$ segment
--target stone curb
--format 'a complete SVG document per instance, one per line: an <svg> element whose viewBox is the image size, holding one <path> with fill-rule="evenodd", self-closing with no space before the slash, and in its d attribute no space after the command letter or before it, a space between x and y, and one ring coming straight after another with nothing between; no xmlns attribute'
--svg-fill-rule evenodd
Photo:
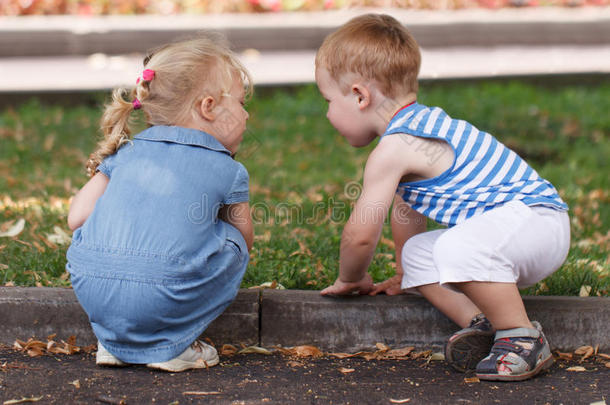
<svg viewBox="0 0 610 405"><path fill-rule="evenodd" d="M607 43L610 36L610 7L558 8L543 7L528 9L433 11L394 9L353 9L336 11L254 14L238 14L157 16L153 15L92 17L58 16L0 17L0 57L86 55L95 53L124 54L142 51L185 35L190 35L202 29L211 29L223 32L236 50L251 48L262 50L292 50L317 49L326 35L354 16L367 12L389 13L407 25L423 48L464 46L487 47L506 45L595 45Z"/></svg>
<svg viewBox="0 0 610 405"><path fill-rule="evenodd" d="M12 287L0 287L0 343L11 344L18 338L24 340L33 337L43 339L52 334L57 334L57 339L65 339L70 336L74 335L78 345L89 345L97 341L90 326L87 316L81 307L72 289L60 288ZM214 342L231 343L243 343L249 345L259 344L259 292L252 290L240 290L236 300L229 306L225 312L208 327L205 336L211 338Z"/></svg>
<svg viewBox="0 0 610 405"><path fill-rule="evenodd" d="M439 349L457 327L422 298L414 295L334 298L321 297L317 291L283 290L255 290L241 289L236 299L222 315L212 323L204 335L218 345L223 343L286 347L307 344L314 345L325 351L343 351L350 352L373 348L375 343L382 342L392 347L412 346ZM0 343L12 344L15 339L40 338L56 333L59 340L75 335L80 346L96 342L85 314L71 289L52 288L0 287ZM599 351L609 350L610 297L523 297L530 319L540 320L553 349L572 350L583 345L599 346Z"/></svg>

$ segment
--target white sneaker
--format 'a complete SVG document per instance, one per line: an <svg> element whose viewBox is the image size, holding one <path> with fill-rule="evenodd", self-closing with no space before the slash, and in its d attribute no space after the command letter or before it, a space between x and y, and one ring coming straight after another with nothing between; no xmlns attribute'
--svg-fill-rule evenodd
<svg viewBox="0 0 610 405"><path fill-rule="evenodd" d="M152 363L147 364L147 367L171 372L179 372L191 369L207 368L219 364L219 357L215 348L201 341L197 340L181 354L175 358L166 362Z"/></svg>
<svg viewBox="0 0 610 405"><path fill-rule="evenodd" d="M120 360L110 353L103 347L98 340L98 349L96 355L96 364L103 366L113 366L118 367L127 366L128 364Z"/></svg>

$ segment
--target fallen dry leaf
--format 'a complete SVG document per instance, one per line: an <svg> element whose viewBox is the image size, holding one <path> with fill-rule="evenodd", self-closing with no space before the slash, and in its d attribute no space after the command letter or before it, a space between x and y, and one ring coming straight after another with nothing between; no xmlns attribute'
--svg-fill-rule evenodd
<svg viewBox="0 0 610 405"><path fill-rule="evenodd" d="M89 354L93 352L97 351L97 344L93 344L85 346L81 346L80 348L82 352Z"/></svg>
<svg viewBox="0 0 610 405"><path fill-rule="evenodd" d="M300 357L318 357L323 356L323 354L317 347L305 345L301 345L303 346L297 346L292 348L291 350L293 350L295 354L296 355Z"/></svg>
<svg viewBox="0 0 610 405"><path fill-rule="evenodd" d="M27 354L31 357L35 357L43 355L46 349L46 345L44 342L36 340L31 338L26 342L22 341L18 339L13 343L13 348L19 351L25 352Z"/></svg>
<svg viewBox="0 0 610 405"><path fill-rule="evenodd" d="M286 288L275 280L271 282L265 282L261 284L258 286L249 287L249 289L274 289L283 290Z"/></svg>
<svg viewBox="0 0 610 405"><path fill-rule="evenodd" d="M113 405L126 405L126 401L124 399L116 398L111 397L102 395L96 398L97 401L100 402ZM174 402L178 403L178 400Z"/></svg>
<svg viewBox="0 0 610 405"><path fill-rule="evenodd" d="M587 371L585 367L579 366L573 366L568 368L567 367L566 371L581 372Z"/></svg>
<svg viewBox="0 0 610 405"><path fill-rule="evenodd" d="M610 360L610 355L603 353L597 353L597 357L598 356L605 359Z"/></svg>
<svg viewBox="0 0 610 405"><path fill-rule="evenodd" d="M70 382L69 383L69 384L74 385L75 388L80 389L80 382L78 379Z"/></svg>
<svg viewBox="0 0 610 405"><path fill-rule="evenodd" d="M192 395L199 396L214 395L218 395L222 393L218 391L208 391L210 392L204 391L187 391L182 393L184 394L182 395Z"/></svg>
<svg viewBox="0 0 610 405"><path fill-rule="evenodd" d="M574 353L579 355L583 355L584 354L590 350L593 350L592 346L588 346L588 345L586 346L581 346L574 350Z"/></svg>
<svg viewBox="0 0 610 405"><path fill-rule="evenodd" d="M427 350L425 351L414 353L412 354L411 358L416 359L422 357L427 357L431 355L432 353L432 351L431 350Z"/></svg>
<svg viewBox="0 0 610 405"><path fill-rule="evenodd" d="M16 399L4 401L2 405L11 405L29 402L35 402L39 401L44 397L42 396L38 397L30 397L28 398L24 397L20 399Z"/></svg>
<svg viewBox="0 0 610 405"><path fill-rule="evenodd" d="M334 357L341 359L349 358L358 356L360 354L356 353L355 354L343 353L328 353L329 356Z"/></svg>
<svg viewBox="0 0 610 405"><path fill-rule="evenodd" d="M594 354L594 348L591 346L581 346L574 351L575 354L584 356L580 359L580 363L581 362L590 357Z"/></svg>
<svg viewBox="0 0 610 405"><path fill-rule="evenodd" d="M390 402L396 404L402 404L410 402L411 399L409 398L405 398L407 399L389 399Z"/></svg>
<svg viewBox="0 0 610 405"><path fill-rule="evenodd" d="M90 345L83 348L76 346L76 341L75 336L70 336L67 342L62 340L59 344L50 338L55 338L55 334L48 336L47 343L31 338L26 342L18 339L14 342L13 347L14 349L25 353L32 357L40 356L46 354L64 354L71 355L82 351L89 353L96 349L96 345Z"/></svg>
<svg viewBox="0 0 610 405"><path fill-rule="evenodd" d="M237 347L234 346L229 344L225 344L221 347L220 354L225 356L229 356L233 355L238 352L238 351Z"/></svg>
<svg viewBox="0 0 610 405"><path fill-rule="evenodd" d="M468 377L464 378L464 382L469 383L476 383L480 382L479 378L475 376L476 377Z"/></svg>
<svg viewBox="0 0 610 405"><path fill-rule="evenodd" d="M606 362L605 365L605 367L610 368L610 362Z"/></svg>
<svg viewBox="0 0 610 405"><path fill-rule="evenodd" d="M586 297L590 296L591 291L592 287L588 285L582 285L579 292L579 296L582 297Z"/></svg>
<svg viewBox="0 0 610 405"><path fill-rule="evenodd" d="M290 257L297 255L313 256L311 255L313 255L310 249L305 245L303 241L299 240L297 240L298 246L299 244L299 249L291 253L289 256Z"/></svg>
<svg viewBox="0 0 610 405"><path fill-rule="evenodd" d="M21 218L19 220L6 231L4 232L0 232L0 237L14 237L18 235L24 230L25 224L25 219ZM5 223L2 225L3 227L13 221L8 221L10 222Z"/></svg>
<svg viewBox="0 0 610 405"><path fill-rule="evenodd" d="M384 356L385 359L406 359L414 349L414 347L405 347L403 348L397 349L393 349L385 353Z"/></svg>
<svg viewBox="0 0 610 405"><path fill-rule="evenodd" d="M385 245L392 250L396 249L395 248L395 243L393 240L382 236L380 240L380 243Z"/></svg>
<svg viewBox="0 0 610 405"><path fill-rule="evenodd" d="M287 365L292 368L302 367L304 364L300 362L296 361L291 361L287 362Z"/></svg>
<svg viewBox="0 0 610 405"><path fill-rule="evenodd" d="M556 351L556 354L559 359L564 360L572 360L574 354L570 353Z"/></svg>
<svg viewBox="0 0 610 405"><path fill-rule="evenodd" d="M372 353L368 352L362 352L357 354L361 357L368 361L369 360L381 359L380 358L380 354L377 352Z"/></svg>
<svg viewBox="0 0 610 405"><path fill-rule="evenodd" d="M33 367L29 367L27 364L19 362L12 362L8 363L6 362L0 365L0 370L5 371L8 369L15 369L34 370L41 370L41 368Z"/></svg>
<svg viewBox="0 0 610 405"><path fill-rule="evenodd" d="M409 358L409 354L414 350L414 347L406 347L398 349L389 349L389 347L382 343L378 343L376 346L382 349L375 352L369 352L363 351L355 353L343 353L339 352L335 353L328 353L329 356L335 357L341 359L356 357L360 357L366 360L398 360L405 359Z"/></svg>
<svg viewBox="0 0 610 405"><path fill-rule="evenodd" d="M50 234L47 234L47 240L57 245L66 245L71 243L71 239L72 239L70 235L58 226L56 225L53 229L54 233Z"/></svg>
<svg viewBox="0 0 610 405"><path fill-rule="evenodd" d="M313 346L305 345L300 346L296 346L291 348L278 348L279 351L284 354L300 357L318 357L323 356L323 353L317 348Z"/></svg>
<svg viewBox="0 0 610 405"><path fill-rule="evenodd" d="M443 361L445 360L445 356L443 353L439 352L436 352L431 355L429 360L432 361Z"/></svg>
<svg viewBox="0 0 610 405"><path fill-rule="evenodd" d="M351 373L355 371L355 369L351 368L340 367L339 370L341 373L346 374Z"/></svg>
<svg viewBox="0 0 610 405"><path fill-rule="evenodd" d="M383 343L376 343L376 347L381 351L385 352L390 350L390 347L386 345Z"/></svg>
<svg viewBox="0 0 610 405"><path fill-rule="evenodd" d="M268 355L272 354L272 352L268 349L256 346L250 346L243 349L239 350L238 354L247 354L252 353Z"/></svg>

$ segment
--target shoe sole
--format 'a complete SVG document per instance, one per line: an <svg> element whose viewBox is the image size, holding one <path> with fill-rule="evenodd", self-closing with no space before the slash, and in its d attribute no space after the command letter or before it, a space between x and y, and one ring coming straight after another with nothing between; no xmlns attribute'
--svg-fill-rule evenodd
<svg viewBox="0 0 610 405"><path fill-rule="evenodd" d="M456 370L460 372L465 372L471 370L475 370L478 363L489 354L494 342L494 332L485 333L480 331L473 330L457 337L453 341L449 341L446 346L445 353L446 361Z"/></svg>
<svg viewBox="0 0 610 405"><path fill-rule="evenodd" d="M533 377L544 370L550 368L554 362L553 356L551 354L548 358L541 362L532 370L523 374L515 375L486 374L481 374L477 373L476 375L480 380L497 381L521 381L526 380Z"/></svg>
<svg viewBox="0 0 610 405"><path fill-rule="evenodd" d="M100 366L115 367L125 367L129 365L113 357L112 358L108 357L96 357L96 365Z"/></svg>
<svg viewBox="0 0 610 405"><path fill-rule="evenodd" d="M219 357L217 356L210 360L205 361L203 360L195 362L188 362L181 360L175 359L167 362L155 363L150 363L146 365L148 368L170 372L180 372L191 369L197 369L208 368L217 365L219 362Z"/></svg>

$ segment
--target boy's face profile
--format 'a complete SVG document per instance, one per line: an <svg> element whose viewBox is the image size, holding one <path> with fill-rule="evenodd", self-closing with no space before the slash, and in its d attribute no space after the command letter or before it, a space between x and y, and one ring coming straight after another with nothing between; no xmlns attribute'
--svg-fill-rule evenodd
<svg viewBox="0 0 610 405"><path fill-rule="evenodd" d="M324 68L317 68L315 74L316 80L320 93L328 103L327 118L333 126L352 146L359 147L368 145L374 137L370 137L370 132L366 130L368 124L363 120L364 116L362 111L359 107L359 95L350 90L347 94L343 94L338 83L331 77L329 72Z"/></svg>

